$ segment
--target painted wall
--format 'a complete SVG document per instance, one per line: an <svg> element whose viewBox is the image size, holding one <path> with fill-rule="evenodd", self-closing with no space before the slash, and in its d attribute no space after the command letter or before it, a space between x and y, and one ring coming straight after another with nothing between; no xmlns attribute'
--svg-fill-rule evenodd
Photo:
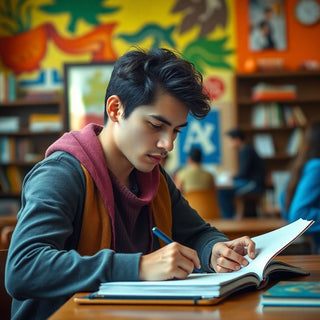
<svg viewBox="0 0 320 320"><path fill-rule="evenodd" d="M287 49L283 51L250 52L248 43L249 25L249 0L219 0L213 1L201 0L197 2L184 0L98 0L83 1L79 0L7 0L0 3L0 70L14 72L24 89L61 89L63 82L63 64L72 62L113 61L135 45L145 48L156 46L172 48L179 51L188 59L192 61L203 74L205 83L213 98L213 108L218 111L221 120L220 135L235 124L233 78L235 70L244 71L245 61L249 58L283 58L287 69L296 69L304 59L320 60L320 23L310 27L301 26L294 18L294 9L298 0L284 0L286 21ZM222 136L221 160L223 165L221 169L234 167L235 159L230 153ZM173 158L173 167L179 164L179 159Z"/></svg>
<svg viewBox="0 0 320 320"><path fill-rule="evenodd" d="M0 26L0 47L1 69L15 73L24 91L57 89L62 88L64 63L102 61L113 61L137 44L141 48L164 47L175 49L182 53L183 57L193 62L203 75L206 87L213 99L212 107L218 111L222 122L226 119L230 122L230 115L232 108L232 77L236 63L235 52L234 13L232 0L200 1L170 0L92 0L88 1L74 0L8 0L0 2L0 19L4 22ZM175 156L172 160L173 167L179 165L180 159ZM206 136L196 138L199 141L206 141ZM210 128L211 132L217 132Z"/></svg>

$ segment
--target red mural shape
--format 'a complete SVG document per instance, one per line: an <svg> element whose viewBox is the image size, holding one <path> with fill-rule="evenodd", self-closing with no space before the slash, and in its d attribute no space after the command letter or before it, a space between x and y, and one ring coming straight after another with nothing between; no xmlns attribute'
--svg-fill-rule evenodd
<svg viewBox="0 0 320 320"><path fill-rule="evenodd" d="M76 55L87 53L92 53L92 61L114 61L117 57L112 45L112 36L116 23L111 23L98 26L86 35L75 38L65 38L59 35L55 28L52 24L44 24L36 28L15 36L0 38L0 56L4 66L11 69L16 74L33 71L40 69L40 63L45 56L47 48L47 42L51 39L58 48L64 52Z"/></svg>

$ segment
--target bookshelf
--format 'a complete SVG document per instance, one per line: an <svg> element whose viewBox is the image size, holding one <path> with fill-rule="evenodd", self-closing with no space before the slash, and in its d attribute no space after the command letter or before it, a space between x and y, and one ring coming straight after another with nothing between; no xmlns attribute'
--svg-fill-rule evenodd
<svg viewBox="0 0 320 320"><path fill-rule="evenodd" d="M273 177L277 172L282 173L284 177L289 165L293 159L299 147L299 143L305 128L310 121L320 117L319 109L320 105L320 71L301 71L293 72L280 70L273 72L239 73L235 76L236 99L235 104L236 122L238 126L244 130L249 141L254 145L254 142L258 140L256 136L263 136L268 138L273 143L273 152L263 157L267 167L267 175L268 179L267 183L276 188Z"/></svg>
<svg viewBox="0 0 320 320"><path fill-rule="evenodd" d="M49 99L29 100L18 99L14 101L0 102L0 216L16 214L20 204L21 187L22 181L27 172L40 160L43 159L45 151L49 145L65 132L67 127L66 123L64 105L62 98Z"/></svg>

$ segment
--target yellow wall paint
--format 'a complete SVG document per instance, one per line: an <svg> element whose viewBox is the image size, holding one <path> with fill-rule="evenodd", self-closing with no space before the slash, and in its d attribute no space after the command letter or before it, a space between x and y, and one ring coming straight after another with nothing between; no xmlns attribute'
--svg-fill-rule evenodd
<svg viewBox="0 0 320 320"><path fill-rule="evenodd" d="M132 45L117 37L120 33L135 33L142 29L146 24L157 24L161 27L166 28L173 25L178 27L172 32L172 37L176 45L176 50L182 53L187 45L198 39L200 27L196 26L184 33L180 35L178 25L179 27L184 17L184 12L174 13L170 13L177 0L110 0L103 2L112 7L121 7L120 11L110 14L98 15L98 19L101 24L105 24L115 22L117 23L113 33L112 43L117 56L120 56L130 49ZM92 25L81 19L77 21L75 33L72 33L67 29L70 22L70 15L66 12L53 15L44 12L38 9L39 5L54 3L54 1L48 0L32 0L32 9L31 13L32 17L31 28L35 28L45 24L52 24L60 36L69 39L80 37L92 31L96 26ZM212 75L221 78L224 82L226 86L226 90L219 100L213 101L213 105L217 107L221 110L221 118L222 122L221 127L222 133L229 127L233 125L232 110L233 112L233 89L232 84L233 72L229 70L205 66L203 74L205 78ZM90 53L84 53L79 55L69 54L61 51L50 38L47 42L47 48L46 55L40 63L40 69L46 69L50 68L58 69L62 74L63 68L63 64L67 62L90 62L92 57ZM226 49L231 49L235 52L227 57L227 61L234 69L236 64L235 13L233 0L226 0L228 11L227 25L225 29L221 27L217 27L214 31L207 35L207 39L212 40L216 40L228 36L228 41L226 45ZM18 77L21 79L34 79L39 71L25 72ZM147 39L138 45L147 49L151 46L152 39ZM223 165L229 167L227 156ZM0 37L5 35L0 27ZM88 5L90 5L90 0L88 0ZM15 0L5 0L8 1L17 1Z"/></svg>
<svg viewBox="0 0 320 320"><path fill-rule="evenodd" d="M155 0L151 1L143 0L112 0L104 2L109 6L120 6L120 10L112 14L98 15L98 19L101 24L104 23L116 22L117 25L114 31L112 42L117 55L120 56L131 48L131 45L116 36L121 33L134 33L139 31L146 25L152 23L160 25L162 27L179 26L184 16L182 12L172 14L171 11L176 2L175 0ZM76 27L76 31L73 35L67 28L70 20L69 12L56 14L56 15L45 13L37 8L41 5L51 3L50 0L32 0L32 28L48 23L52 24L57 31L62 37L71 38L82 36L91 31L95 26L89 24L82 19L78 20ZM74 55L67 54L55 47L50 39L47 44L47 52L45 57L41 62L41 68L56 68L61 71L64 62L90 61L90 54ZM234 15L233 4L233 0L226 0L228 7L228 21L226 29L219 27L206 37L210 39L217 39L227 35L228 39L227 49L235 49ZM199 27L195 26L194 28L180 35L178 28L174 30L172 35L175 42L177 51L182 51L191 42L198 38L199 31ZM144 48L149 48L151 44L151 39L147 39L138 45ZM227 58L229 63L235 67L235 53ZM0 36L4 34L0 28ZM28 74L22 75L28 77Z"/></svg>

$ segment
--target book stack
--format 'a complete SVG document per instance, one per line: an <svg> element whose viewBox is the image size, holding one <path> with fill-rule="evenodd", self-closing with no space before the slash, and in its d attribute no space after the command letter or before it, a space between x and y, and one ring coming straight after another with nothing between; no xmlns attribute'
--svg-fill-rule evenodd
<svg viewBox="0 0 320 320"><path fill-rule="evenodd" d="M32 132L38 132L49 131L58 132L62 130L63 126L62 120L62 116L59 114L31 114L29 117L29 130Z"/></svg>
<svg viewBox="0 0 320 320"><path fill-rule="evenodd" d="M253 87L252 92L252 99L255 101L267 101L288 100L292 100L297 98L296 87L295 85L273 85L264 83L260 83Z"/></svg>

